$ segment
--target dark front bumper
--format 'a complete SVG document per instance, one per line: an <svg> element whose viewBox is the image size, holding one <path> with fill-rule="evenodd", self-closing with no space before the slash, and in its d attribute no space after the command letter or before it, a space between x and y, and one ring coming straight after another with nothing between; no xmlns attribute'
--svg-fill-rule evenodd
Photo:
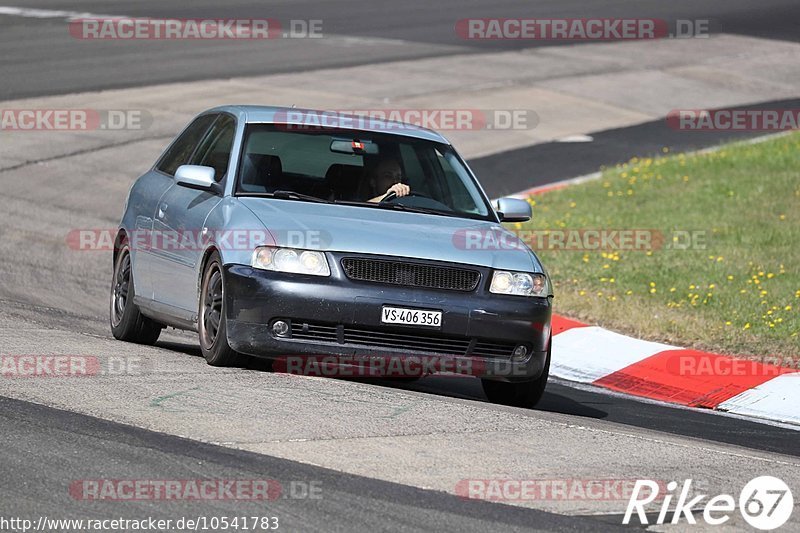
<svg viewBox="0 0 800 533"><path fill-rule="evenodd" d="M225 266L225 283L228 343L235 351L256 356L275 357L300 354L346 356L416 356L423 355L480 361L487 377L514 380L534 379L542 375L549 348L551 313L551 299L517 297L490 294L486 285L488 276L484 275L478 288L470 292L433 290L349 280L335 264L330 277L318 277L265 271L242 265ZM380 324L383 305L443 311L442 326L437 328ZM285 338L273 335L271 325L277 318L291 324L290 336ZM514 361L511 357L514 347L520 344L526 345L531 356L523 361Z"/></svg>

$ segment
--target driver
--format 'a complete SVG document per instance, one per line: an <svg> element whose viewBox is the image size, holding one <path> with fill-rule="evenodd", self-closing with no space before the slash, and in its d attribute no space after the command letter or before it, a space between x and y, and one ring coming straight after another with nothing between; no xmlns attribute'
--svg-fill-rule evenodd
<svg viewBox="0 0 800 533"><path fill-rule="evenodd" d="M367 201L377 203L388 194L393 192L398 197L407 196L411 191L410 187L402 182L403 176L402 170L398 161L392 158L388 158L382 160L377 166L369 183L370 189L375 196Z"/></svg>

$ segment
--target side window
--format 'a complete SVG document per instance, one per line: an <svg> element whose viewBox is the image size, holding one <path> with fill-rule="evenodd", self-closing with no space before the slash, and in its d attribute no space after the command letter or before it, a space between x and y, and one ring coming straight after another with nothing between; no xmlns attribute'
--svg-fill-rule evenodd
<svg viewBox="0 0 800 533"><path fill-rule="evenodd" d="M218 183L223 179L227 171L234 139L236 123L234 119L227 115L221 115L211 128L192 159L192 164L211 167L215 169L215 179Z"/></svg>
<svg viewBox="0 0 800 533"><path fill-rule="evenodd" d="M162 157L157 166L158 170L173 177L178 167L188 163L196 147L211 124L216 119L217 115L204 115L196 119L173 143Z"/></svg>

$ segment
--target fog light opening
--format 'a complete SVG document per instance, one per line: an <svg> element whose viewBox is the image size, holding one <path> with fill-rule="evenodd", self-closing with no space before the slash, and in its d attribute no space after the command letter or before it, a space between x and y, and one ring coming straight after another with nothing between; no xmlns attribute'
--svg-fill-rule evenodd
<svg viewBox="0 0 800 533"><path fill-rule="evenodd" d="M512 354L512 360L516 362L523 362L528 358L529 354L528 348L524 345L519 345L515 347L515 348Z"/></svg>
<svg viewBox="0 0 800 533"><path fill-rule="evenodd" d="M280 337L284 337L288 336L289 332L289 326L286 321L280 320L276 320L272 326L272 330L274 335Z"/></svg>

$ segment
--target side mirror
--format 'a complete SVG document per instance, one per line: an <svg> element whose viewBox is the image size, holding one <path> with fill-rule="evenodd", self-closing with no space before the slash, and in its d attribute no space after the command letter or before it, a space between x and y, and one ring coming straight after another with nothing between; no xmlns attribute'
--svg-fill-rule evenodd
<svg viewBox="0 0 800 533"><path fill-rule="evenodd" d="M496 210L502 222L524 222L530 220L532 216L532 212L530 204L524 200L513 198L501 198L496 201Z"/></svg>
<svg viewBox="0 0 800 533"><path fill-rule="evenodd" d="M215 180L215 170L211 167L192 165L182 165L176 170L175 177L177 183L188 188L219 193L219 186Z"/></svg>

